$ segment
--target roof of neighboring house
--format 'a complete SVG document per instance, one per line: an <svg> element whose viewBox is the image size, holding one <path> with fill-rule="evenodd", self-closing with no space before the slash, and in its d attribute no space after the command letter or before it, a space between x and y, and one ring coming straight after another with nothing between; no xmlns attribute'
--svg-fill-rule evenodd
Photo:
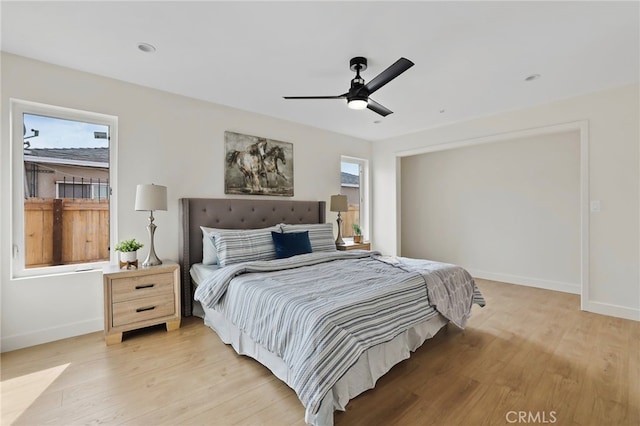
<svg viewBox="0 0 640 426"><path fill-rule="evenodd" d="M341 184L344 186L359 186L359 176L343 172L341 172Z"/></svg>
<svg viewBox="0 0 640 426"><path fill-rule="evenodd" d="M29 161L41 163L51 163L92 167L108 167L109 163L109 148L30 148L25 150L25 161Z"/></svg>

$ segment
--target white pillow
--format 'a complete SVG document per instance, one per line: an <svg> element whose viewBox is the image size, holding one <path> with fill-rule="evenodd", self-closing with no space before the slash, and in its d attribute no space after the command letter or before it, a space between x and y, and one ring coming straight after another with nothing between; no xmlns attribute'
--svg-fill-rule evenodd
<svg viewBox="0 0 640 426"><path fill-rule="evenodd" d="M271 260L276 259L276 255L275 246L270 232L282 232L279 226L272 227L252 230L218 230L212 234L214 239L218 260L219 266L225 266L237 263L259 260Z"/></svg>
<svg viewBox="0 0 640 426"><path fill-rule="evenodd" d="M215 242L213 236L213 232L220 231L219 229L211 228L200 226L203 234L203 258L202 263L206 265L214 265L218 264L218 260L215 246Z"/></svg>
<svg viewBox="0 0 640 426"><path fill-rule="evenodd" d="M309 231L309 238L313 252L322 251L337 251L333 232L333 224L329 223L325 223L323 224L281 224L282 232L287 233Z"/></svg>

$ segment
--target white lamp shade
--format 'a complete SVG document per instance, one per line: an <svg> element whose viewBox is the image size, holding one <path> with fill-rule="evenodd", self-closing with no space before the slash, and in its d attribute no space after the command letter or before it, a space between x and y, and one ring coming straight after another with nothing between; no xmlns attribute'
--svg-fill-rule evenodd
<svg viewBox="0 0 640 426"><path fill-rule="evenodd" d="M158 210L167 211L167 190L166 186L150 184L139 184L136 189L135 210L138 211L154 211Z"/></svg>
<svg viewBox="0 0 640 426"><path fill-rule="evenodd" d="M368 101L363 99L353 99L355 100L350 100L348 103L348 107L355 110L361 110L367 108L368 104Z"/></svg>
<svg viewBox="0 0 640 426"><path fill-rule="evenodd" d="M348 207L347 196L345 195L333 195L331 196L330 207L330 211L335 212L344 212L348 211Z"/></svg>

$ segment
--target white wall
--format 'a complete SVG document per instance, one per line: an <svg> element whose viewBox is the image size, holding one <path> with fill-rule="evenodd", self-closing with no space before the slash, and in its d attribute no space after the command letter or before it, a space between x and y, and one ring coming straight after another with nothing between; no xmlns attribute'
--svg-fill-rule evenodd
<svg viewBox="0 0 640 426"><path fill-rule="evenodd" d="M156 213L156 252L161 259L178 260L178 199L184 197L224 197L224 131L228 130L290 142L294 144L295 172L295 200L329 200L330 195L340 192L340 155L370 159L371 142L142 87L9 54L2 53L0 174L1 206L9 206L11 201L10 164L9 99L13 98L117 116L119 121L117 183L118 239L134 237L143 241L148 239L146 233L147 215L134 211L135 186L139 183L156 183L168 186L168 211ZM102 280L100 271L15 280L10 277L11 248L11 222L7 209L1 209L0 230L1 327L3 351L103 329ZM336 221L333 214L327 220Z"/></svg>
<svg viewBox="0 0 640 426"><path fill-rule="evenodd" d="M400 253L399 212L399 157L411 151L441 144L454 144L459 142L573 122L588 120L588 140L589 162L588 167L589 199L601 201L602 211L589 217L589 266L588 299L582 302L586 310L640 320L640 212L639 208L640 188L639 182L640 168L640 126L639 85L629 85L560 101L554 103L453 124L383 141L373 144L373 220L374 248L389 253Z"/></svg>
<svg viewBox="0 0 640 426"><path fill-rule="evenodd" d="M580 135L577 130L522 138L405 157L401 161L401 254L408 257L423 258L461 265L476 277L530 285L580 294L581 267L580 210Z"/></svg>

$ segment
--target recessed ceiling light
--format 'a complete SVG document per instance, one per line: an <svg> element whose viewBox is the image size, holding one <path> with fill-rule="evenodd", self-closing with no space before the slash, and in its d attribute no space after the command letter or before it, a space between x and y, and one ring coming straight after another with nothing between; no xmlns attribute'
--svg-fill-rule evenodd
<svg viewBox="0 0 640 426"><path fill-rule="evenodd" d="M533 81L538 79L542 76L539 74L533 74L525 78L525 81Z"/></svg>
<svg viewBox="0 0 640 426"><path fill-rule="evenodd" d="M137 46L140 51L147 53L152 53L156 51L156 47L148 43L143 42L139 42Z"/></svg>

